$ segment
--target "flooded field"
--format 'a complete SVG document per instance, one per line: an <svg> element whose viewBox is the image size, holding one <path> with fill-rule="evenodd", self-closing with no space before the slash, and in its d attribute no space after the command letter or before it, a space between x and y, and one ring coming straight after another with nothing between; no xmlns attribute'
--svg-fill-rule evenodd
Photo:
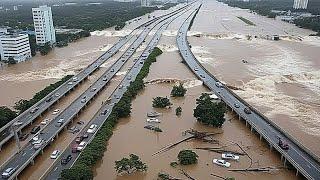
<svg viewBox="0 0 320 180"><path fill-rule="evenodd" d="M295 137L320 156L320 149L318 145L320 142L320 127L319 123L320 111L320 62L319 58L320 38L308 36L314 32L308 30L299 28L291 24L276 20L260 16L238 8L231 8L221 3L208 1L201 9L195 20L189 35L188 39L192 47L192 51L206 68L219 79L229 85L237 87L242 90L234 91L246 100L264 114ZM244 17L253 22L257 26L249 26L237 18L239 16ZM280 35L280 41L269 40L272 35ZM205 17L210 17L208 21L204 22Z"/></svg>
<svg viewBox="0 0 320 180"><path fill-rule="evenodd" d="M186 179L179 171L181 167L195 179L215 179L210 173L222 176L232 176L242 180L269 179L299 179L294 172L284 169L278 153L270 151L266 143L262 141L230 112L226 113L226 122L221 129L207 127L197 123L193 115L196 99L204 92L209 92L183 63L178 51L175 38L178 29L188 14L175 20L164 32L158 46L164 52L151 67L149 75L145 80L147 86L132 103L132 113L130 117L120 121L108 143L108 147L103 158L97 165L95 169L95 180L106 179L155 179L158 173L164 171L175 177ZM320 40L315 37L308 37L312 32L308 30L298 28L290 24L265 18L240 9L232 8L214 1L203 1L204 3L189 34L188 40L192 46L192 51L208 70L226 84L241 88L235 92L252 104L264 114L302 142L319 155L320 131L319 119L320 105L320 68L319 53ZM0 105L13 106L16 101L22 98L28 99L49 84L68 74L74 74L86 66L114 44L121 37L130 33L132 29L148 19L146 14L138 21L132 20L122 31L115 31L111 28L103 31L92 32L92 36L71 44L67 47L57 48L47 56L36 56L32 60L12 66L0 66ZM253 160L252 167L260 167L271 166L279 169L268 173L241 173L231 172L227 169L212 164L212 158L220 158L222 154L194 149L201 147L215 147L218 146L193 140L183 143L167 152L155 156L151 155L166 145L179 141L184 138L182 132L191 128L201 131L223 132L215 137L220 141L220 145L240 151L235 143L239 144L250 156ZM152 98L156 96L170 96L170 92L174 83L161 83L162 79L168 79L174 82L183 82L188 91L184 98L170 98L174 106L170 109L155 109L162 113L160 127L164 132L156 133L143 128L146 124L146 113L153 110L152 105ZM59 137L59 141L53 142L52 146L48 147L43 155L38 157L34 166L29 166L21 175L20 179L39 179L54 161L48 158L50 153L55 149L64 149L76 135L64 131ZM139 155L149 168L146 173L129 176L117 176L114 167L115 161L127 156L132 153ZM132 62L133 58L124 66L111 83L109 88L105 89L76 120L88 122L101 105L101 101L105 100L118 84ZM193 149L200 157L197 165L172 168L169 162L176 161L179 151L185 149ZM64 108L86 89L89 83L81 85L74 95L59 103L57 107ZM239 162L231 162L231 168L247 168L250 163L250 158L241 155ZM14 152L14 143L10 142L10 147L1 152L0 164L6 160L8 156ZM103 65L101 69L92 77L94 79L115 61L115 56L111 61ZM256 24L256 26L248 26L236 17L238 16L246 17ZM280 34L281 41L272 41L267 39L267 35ZM182 106L182 115L177 117L174 111L177 106ZM139 55L147 44L143 44L138 50L134 57ZM167 11L156 11L150 15L162 14ZM51 116L50 111L43 118Z"/></svg>
<svg viewBox="0 0 320 180"><path fill-rule="evenodd" d="M143 179L157 179L158 172L166 172L175 177L185 179L187 178L178 171L182 168L195 179L215 179L210 173L222 176L232 176L238 179L300 179L291 171L282 169L282 164L278 155L274 152L270 151L266 143L262 141L247 128L244 123L240 121L230 111L226 115L226 121L222 129L203 126L197 123L193 115L196 100L201 94L209 91L202 84L181 61L178 51L174 49L176 47L174 34L183 21L183 18L179 19L171 24L162 37L158 45L164 52L151 67L149 75L145 78L146 87L137 97L133 102L131 116L120 120L114 131L113 135L109 141L108 146L103 158L96 166L94 179L101 180L106 178L111 179L130 179L134 180ZM253 167L262 167L266 166L279 167L281 169L268 173L237 173L228 171L228 169L214 165L212 163L213 158L220 158L221 154L195 149L201 147L214 147L218 146L193 140L183 143L168 151L155 156L151 155L170 143L174 143L184 138L182 132L191 128L199 131L214 132L223 132L216 137L220 142L219 146L237 149L237 143L244 148L253 160ZM148 166L147 172L128 175L118 176L114 168L116 161L124 157L128 157L132 153L138 155ZM163 78L177 82L184 82L188 90L186 96L182 98L170 98L173 105L171 109L156 109L152 108L152 98L159 96L169 96L174 83L162 83ZM179 166L176 168L171 167L170 163L177 160L177 156L179 151L185 149L191 149L199 155L199 159L198 164L189 166ZM158 126L164 131L158 133L142 128L147 125L146 118L146 113L155 110L163 114L158 118L162 121ZM240 162L232 162L231 168L246 168L250 163L250 159L242 155ZM175 107L182 106L182 114L179 118L175 114Z"/></svg>

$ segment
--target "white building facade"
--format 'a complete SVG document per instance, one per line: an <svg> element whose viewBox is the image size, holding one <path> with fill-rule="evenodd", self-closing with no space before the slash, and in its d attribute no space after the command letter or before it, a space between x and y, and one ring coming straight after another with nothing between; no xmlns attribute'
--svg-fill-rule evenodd
<svg viewBox="0 0 320 180"><path fill-rule="evenodd" d="M15 61L20 62L24 61L30 58L31 58L31 51L29 42L29 38L27 34L2 34L4 35L0 35L0 50L1 60L8 60L11 56Z"/></svg>
<svg viewBox="0 0 320 180"><path fill-rule="evenodd" d="M296 9L307 9L308 4L308 0L294 0L294 3L293 8Z"/></svg>
<svg viewBox="0 0 320 180"><path fill-rule="evenodd" d="M49 7L45 5L46 6L39 6L39 8L32 8L33 18L35 31L36 39L36 43L41 46L42 45L46 44L44 43L49 43L52 45L56 44L55 30L53 25L53 21L51 7Z"/></svg>

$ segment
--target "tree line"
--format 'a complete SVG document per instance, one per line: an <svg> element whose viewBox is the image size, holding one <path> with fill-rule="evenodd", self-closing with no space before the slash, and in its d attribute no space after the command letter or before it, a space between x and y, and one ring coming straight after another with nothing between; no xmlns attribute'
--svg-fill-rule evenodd
<svg viewBox="0 0 320 180"><path fill-rule="evenodd" d="M65 82L72 77L72 75L68 75L64 77L59 81L55 83L48 85L47 87L40 91L35 94L32 99L26 100L27 99L22 99L15 103L14 108L14 110L11 109L5 106L1 106L0 109L0 128L4 126L9 122L11 121L20 114L24 112L24 111L28 109L36 103L42 99L54 90Z"/></svg>

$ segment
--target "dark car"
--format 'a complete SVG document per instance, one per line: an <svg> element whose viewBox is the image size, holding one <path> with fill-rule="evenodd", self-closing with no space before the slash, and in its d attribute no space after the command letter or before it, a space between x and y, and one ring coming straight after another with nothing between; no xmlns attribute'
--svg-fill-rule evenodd
<svg viewBox="0 0 320 180"><path fill-rule="evenodd" d="M71 154L66 157L61 159L61 163L62 165L66 165L72 158L72 155Z"/></svg>
<svg viewBox="0 0 320 180"><path fill-rule="evenodd" d="M245 109L244 107L244 112L247 114L251 114L251 112L250 108L246 107Z"/></svg>
<svg viewBox="0 0 320 180"><path fill-rule="evenodd" d="M50 102L51 101L53 97L52 96L47 99L46 98L46 102Z"/></svg>
<svg viewBox="0 0 320 180"><path fill-rule="evenodd" d="M240 106L240 105L236 103L233 105L237 108L241 107Z"/></svg>
<svg viewBox="0 0 320 180"><path fill-rule="evenodd" d="M81 141L82 143L83 138L84 140L83 136L78 136L75 141L75 142L79 144Z"/></svg>
<svg viewBox="0 0 320 180"><path fill-rule="evenodd" d="M29 135L30 134L26 133L24 134L20 134L19 136L19 140L23 141L27 139Z"/></svg>
<svg viewBox="0 0 320 180"><path fill-rule="evenodd" d="M39 130L40 132L40 126L35 126L33 129L32 127L31 134L36 134Z"/></svg>

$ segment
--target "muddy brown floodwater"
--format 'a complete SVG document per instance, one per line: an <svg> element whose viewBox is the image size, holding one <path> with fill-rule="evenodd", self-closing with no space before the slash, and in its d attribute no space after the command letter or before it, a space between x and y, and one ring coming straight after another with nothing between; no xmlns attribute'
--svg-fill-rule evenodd
<svg viewBox="0 0 320 180"><path fill-rule="evenodd" d="M199 12L190 31L188 40L192 46L192 50L195 55L207 69L219 79L229 85L235 86L241 89L234 91L255 107L265 115L314 152L320 157L320 148L318 144L320 143L320 106L319 102L320 98L320 50L320 37L311 37L312 31L300 28L288 23L260 16L238 8L233 8L215 1L206 1ZM256 24L256 26L249 26L237 18L238 15L246 18ZM276 34L280 36L280 41L267 40L267 35L271 36ZM248 63L243 63L244 59ZM204 21L207 17L208 21Z"/></svg>
<svg viewBox="0 0 320 180"><path fill-rule="evenodd" d="M266 166L281 167L282 164L278 155L274 152L270 151L267 144L261 140L246 127L244 123L236 118L234 114L228 112L225 116L227 120L221 129L204 126L196 122L193 116L193 112L196 100L202 93L210 91L202 85L202 84L181 61L182 61L177 50L175 50L175 39L174 34L183 21L183 16L172 23L162 37L158 45L164 52L151 66L149 75L146 77L145 82L153 82L158 79L171 79L184 82L188 90L186 96L182 98L170 98L174 106L170 109L152 109L152 98L159 96L169 96L174 83L148 83L143 91L139 93L132 103L132 111L131 116L120 120L114 131L113 135L109 141L108 146L103 158L95 167L94 179L101 180L106 179L128 179L133 180L148 179L157 179L158 172L166 172L175 177L186 179L183 175L180 174L178 169L182 168L194 178L204 180L215 178L209 174L213 173L222 176L232 176L242 180L253 179L300 179L291 171L282 169L269 173L239 173L231 172L224 168L212 164L212 158L221 158L221 154L200 150L196 150L197 147L214 147L214 145L193 140L183 143L168 151L155 156L151 155L167 145L176 142L184 138L182 132L191 128L201 131L215 131L224 132L220 135L216 136L222 146L225 145L231 148L238 149L234 143L242 144L241 145L253 159L253 163L252 167L261 167ZM117 161L124 157L128 157L132 153L137 155L148 165L148 169L146 173L137 173L130 175L118 176L114 168L116 159ZM177 160L178 152L183 149L193 149L199 156L198 164L188 166L172 168L169 163ZM160 133L156 133L143 128L146 124L146 113L155 110L161 113L159 127L164 131ZM231 168L246 168L250 163L249 157L241 156L239 162L232 162ZM175 107L182 106L182 114L179 118L175 114Z"/></svg>

